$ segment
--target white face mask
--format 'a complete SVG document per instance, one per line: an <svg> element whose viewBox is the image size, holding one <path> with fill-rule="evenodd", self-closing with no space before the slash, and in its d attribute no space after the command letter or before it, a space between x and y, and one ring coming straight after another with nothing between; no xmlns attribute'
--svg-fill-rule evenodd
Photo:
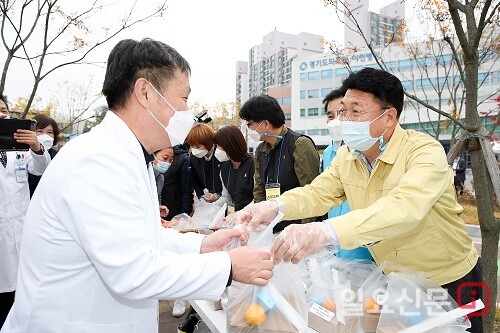
<svg viewBox="0 0 500 333"><path fill-rule="evenodd" d="M216 159L220 162L228 161L229 159L229 158L225 151L223 151L218 148L215 151L214 155Z"/></svg>
<svg viewBox="0 0 500 333"><path fill-rule="evenodd" d="M342 139L342 131L341 124L339 118L335 118L327 123L327 128L332 138L332 140L337 141L341 141Z"/></svg>
<svg viewBox="0 0 500 333"><path fill-rule="evenodd" d="M37 138L40 144L41 144L44 146L45 150L49 150L53 146L54 138L53 138L47 134L41 134L43 135L38 135Z"/></svg>
<svg viewBox="0 0 500 333"><path fill-rule="evenodd" d="M203 157L208 153L208 150L204 149L200 149L192 148L191 151L194 156L198 158L202 158Z"/></svg>
<svg viewBox="0 0 500 333"><path fill-rule="evenodd" d="M174 108L158 91L151 83L149 83L156 92L167 104L174 112L174 116L170 119L168 124L166 127L152 114L150 110L146 109L150 114L166 131L172 146L183 144L189 132L195 121L193 115L192 111L188 110L183 111L179 111Z"/></svg>
<svg viewBox="0 0 500 333"><path fill-rule="evenodd" d="M371 121L360 122L350 121L340 121L341 125L342 133L342 138L344 142L349 148L354 149L360 151L365 151L374 145L379 140L379 148L382 152L385 148L385 145L383 143L383 135L385 134L385 130L383 134L376 138L371 137L370 131L370 127L371 123L375 121L385 114L387 110L386 111L373 120Z"/></svg>
<svg viewBox="0 0 500 333"><path fill-rule="evenodd" d="M261 141L261 134L257 132L257 128L258 130L260 126L261 126L263 122L261 122L255 130L253 130L249 128L248 129L247 133L249 137L253 139L255 142L260 141Z"/></svg>

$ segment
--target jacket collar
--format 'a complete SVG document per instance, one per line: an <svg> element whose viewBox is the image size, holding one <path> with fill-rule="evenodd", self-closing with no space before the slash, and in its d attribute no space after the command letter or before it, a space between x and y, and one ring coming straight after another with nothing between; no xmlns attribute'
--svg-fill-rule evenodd
<svg viewBox="0 0 500 333"><path fill-rule="evenodd" d="M128 150L138 157L145 158L145 152L144 154L142 146L132 131L128 126L121 118L116 115L114 111L109 110L106 114L101 124L105 128L116 135L120 140L126 149Z"/></svg>

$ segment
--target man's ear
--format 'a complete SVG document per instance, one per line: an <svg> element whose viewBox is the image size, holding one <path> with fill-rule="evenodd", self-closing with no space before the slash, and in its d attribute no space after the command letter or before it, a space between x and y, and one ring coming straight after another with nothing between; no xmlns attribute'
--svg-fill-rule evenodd
<svg viewBox="0 0 500 333"><path fill-rule="evenodd" d="M138 78L140 79L137 79L134 85L132 94L137 99L138 103L146 109L150 109L151 97L151 92L150 87L147 80L143 78Z"/></svg>
<svg viewBox="0 0 500 333"><path fill-rule="evenodd" d="M390 128L396 125L398 121L397 116L397 110L393 107L390 108L386 110L387 114L386 120L387 122L387 127Z"/></svg>

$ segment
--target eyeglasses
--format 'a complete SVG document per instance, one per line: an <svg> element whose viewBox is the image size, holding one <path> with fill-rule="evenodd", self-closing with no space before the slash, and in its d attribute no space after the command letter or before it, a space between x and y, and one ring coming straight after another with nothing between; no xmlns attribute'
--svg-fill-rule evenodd
<svg viewBox="0 0 500 333"><path fill-rule="evenodd" d="M369 111L349 110L341 109L337 111L337 115L341 121L352 121L356 122L360 120L363 116L364 115L368 113L379 112L379 110ZM391 108L390 107L384 107L380 109L382 110L386 110Z"/></svg>
<svg viewBox="0 0 500 333"><path fill-rule="evenodd" d="M261 124L262 122L263 121L258 122L250 121L249 123L248 121L246 125L249 129L251 125L252 127L252 125L258 123L256 124Z"/></svg>

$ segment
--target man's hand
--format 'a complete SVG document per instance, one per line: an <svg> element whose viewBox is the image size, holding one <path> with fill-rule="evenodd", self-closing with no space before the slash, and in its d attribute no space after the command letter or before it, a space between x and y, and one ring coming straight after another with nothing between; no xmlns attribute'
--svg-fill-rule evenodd
<svg viewBox="0 0 500 333"><path fill-rule="evenodd" d="M42 150L41 144L39 142L37 138L36 132L29 130L22 129L18 129L16 133L13 134L15 140L19 143L21 143L28 144L30 148L33 152L38 152Z"/></svg>
<svg viewBox="0 0 500 333"><path fill-rule="evenodd" d="M248 205L239 211L235 215L237 219L237 224L241 224L246 225L246 231L252 232L260 226L266 226L278 215L280 202L275 200L270 200Z"/></svg>
<svg viewBox="0 0 500 333"><path fill-rule="evenodd" d="M329 222L312 222L314 223L302 224L294 224L287 226L277 238L272 246L271 251L274 263L278 263L282 260L286 262L291 262L296 264L306 257L320 251L323 248L328 245L332 244L332 238L328 232L326 224L324 224ZM338 247L338 243L334 245Z"/></svg>
<svg viewBox="0 0 500 333"><path fill-rule="evenodd" d="M166 217L168 215L169 211L169 210L166 205L161 205L159 206L160 212L160 216L162 217Z"/></svg>
<svg viewBox="0 0 500 333"><path fill-rule="evenodd" d="M248 234L244 230L232 229L220 229L205 237L202 241L201 246L200 253L204 253L216 251L222 251L226 245L228 245L235 238L239 238L240 244L245 245L248 241Z"/></svg>
<svg viewBox="0 0 500 333"><path fill-rule="evenodd" d="M270 254L268 251L255 247L245 246L230 250L228 253L230 255L232 266L232 276L234 281L261 286L267 285L269 279L272 278L274 265L270 258Z"/></svg>

